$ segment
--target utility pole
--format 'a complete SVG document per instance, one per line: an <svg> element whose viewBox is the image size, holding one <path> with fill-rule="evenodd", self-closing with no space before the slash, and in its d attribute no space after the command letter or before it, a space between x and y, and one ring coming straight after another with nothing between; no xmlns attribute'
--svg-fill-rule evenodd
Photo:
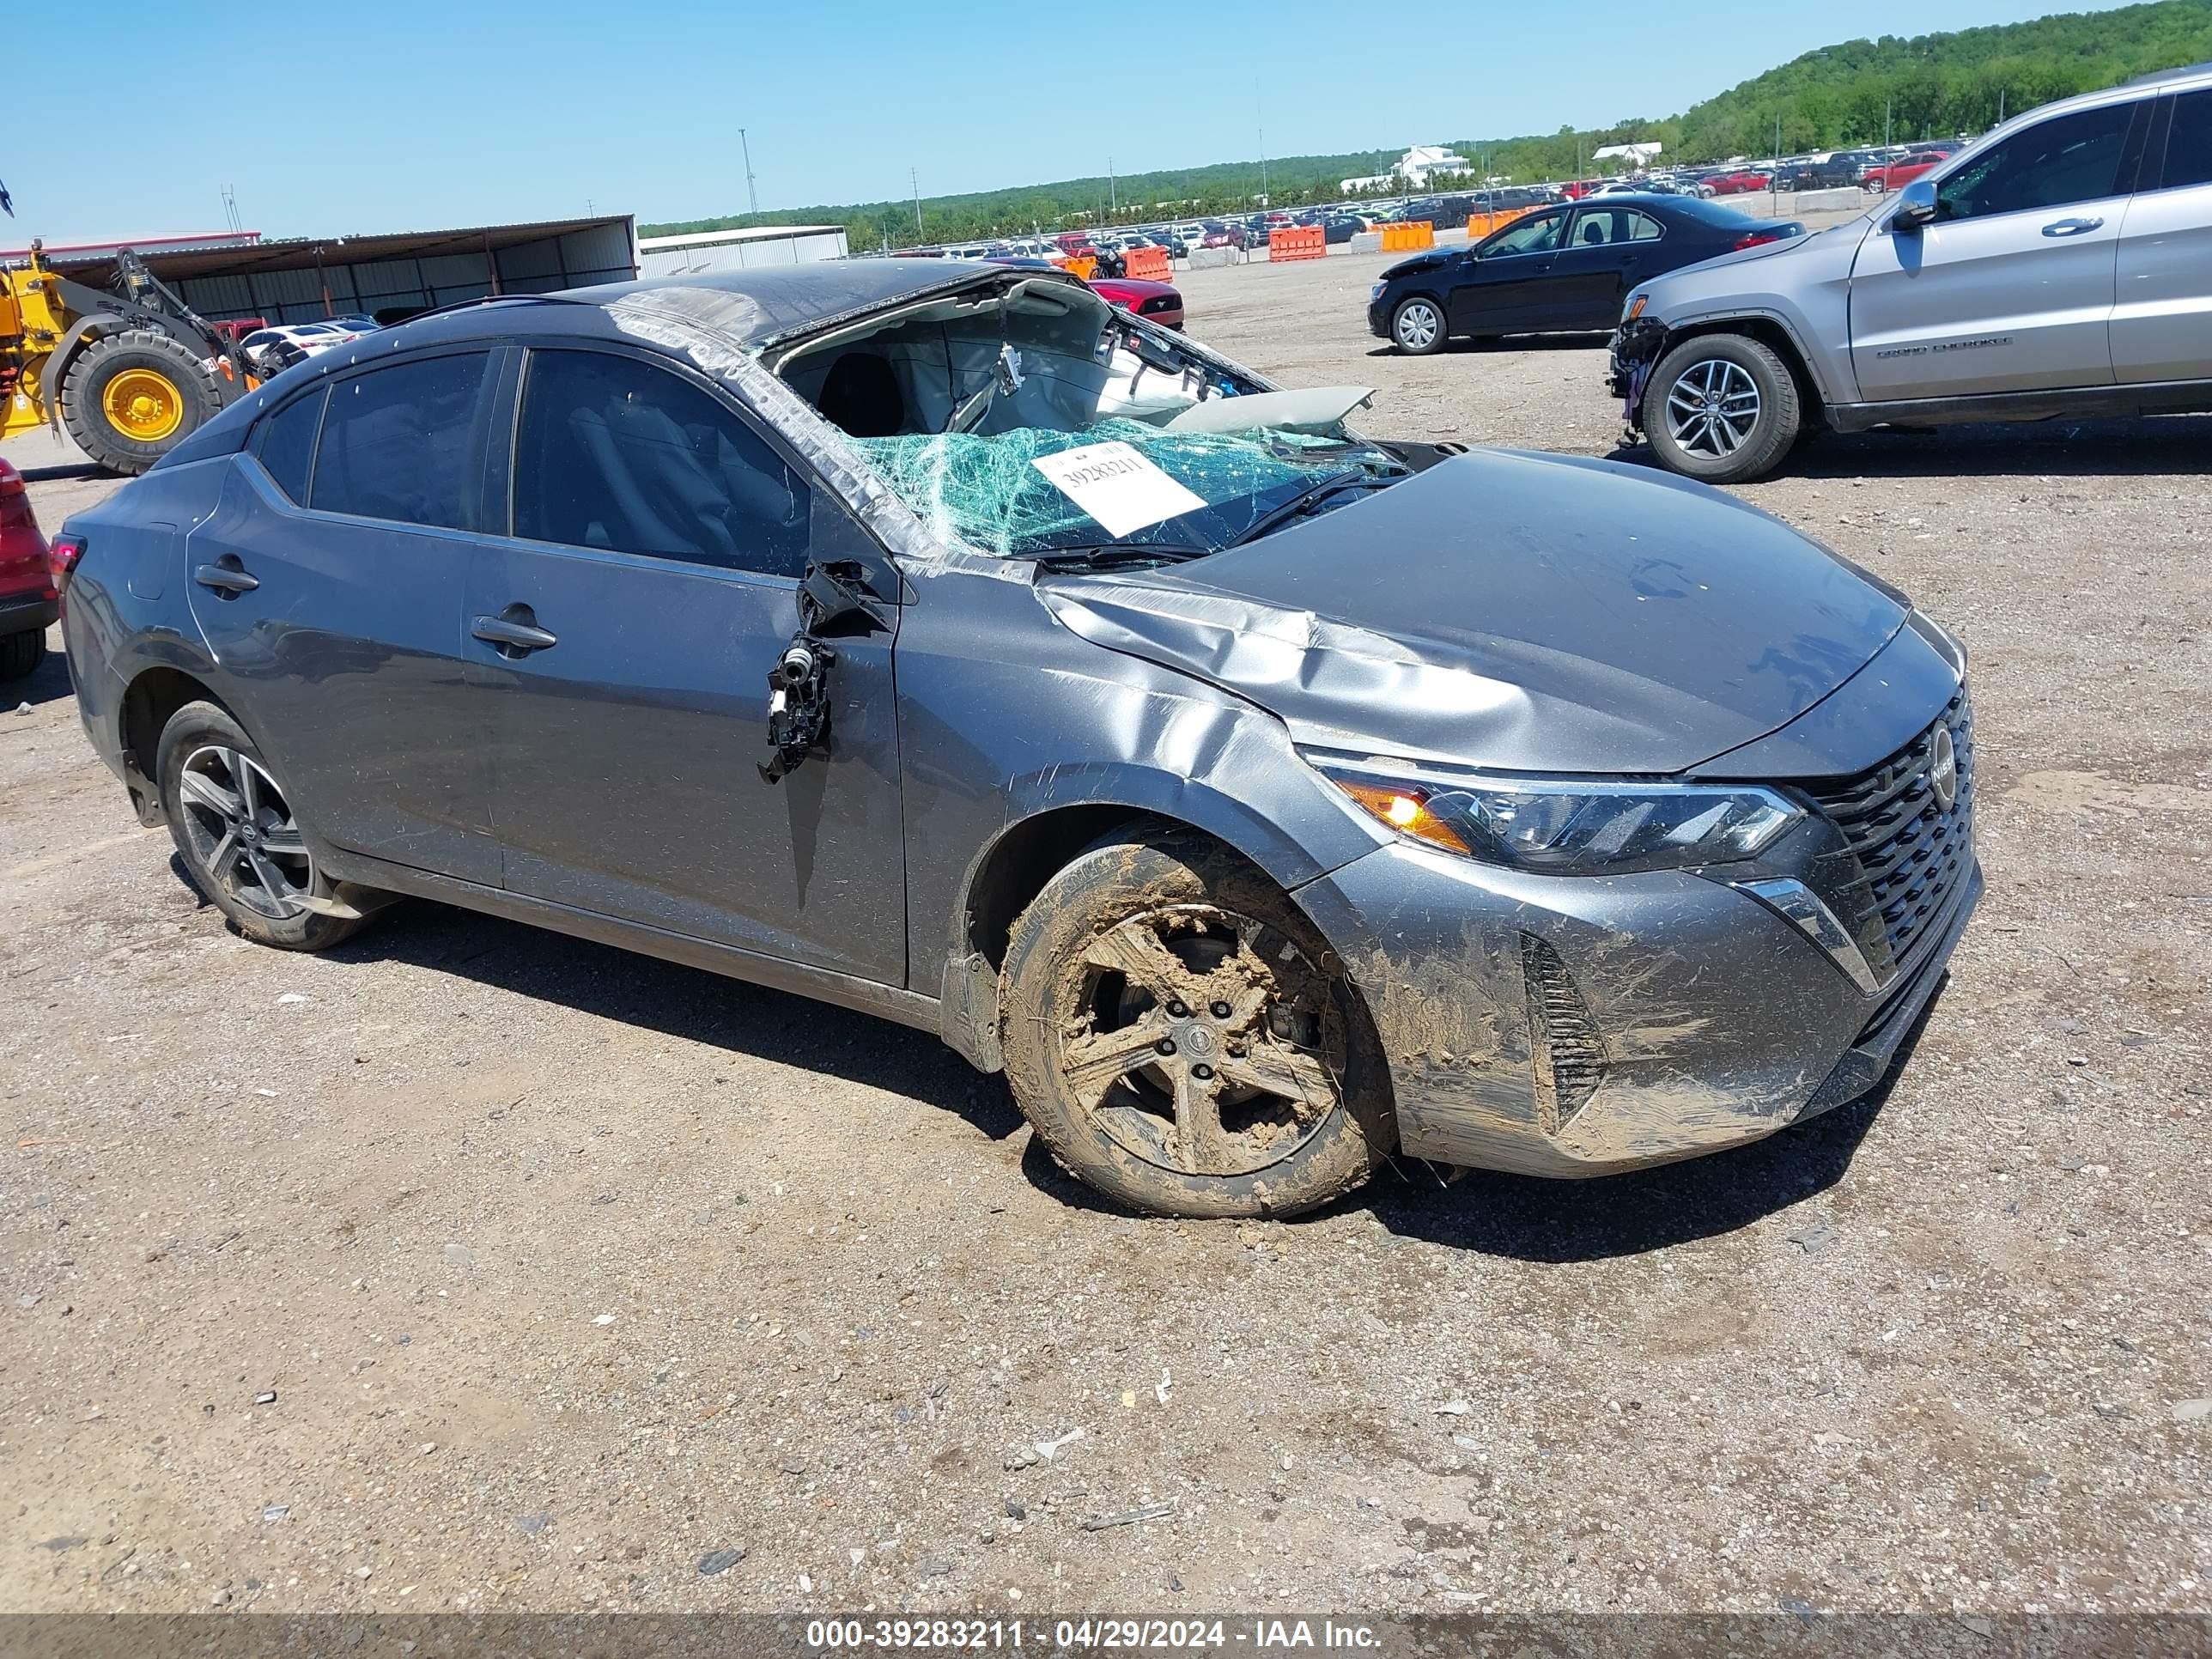
<svg viewBox="0 0 2212 1659"><path fill-rule="evenodd" d="M755 176L750 162L749 143L746 129L741 125L739 131L749 198L749 212L757 216L758 210Z"/></svg>
<svg viewBox="0 0 2212 1659"><path fill-rule="evenodd" d="M1778 182L1781 167L1780 116L1778 109L1775 118L1772 163L1770 173L1770 216L1778 218Z"/></svg>
<svg viewBox="0 0 2212 1659"><path fill-rule="evenodd" d="M1997 118L1997 125L2002 125L2005 118L2005 88L2000 87Z"/></svg>
<svg viewBox="0 0 2212 1659"><path fill-rule="evenodd" d="M1890 147L1892 140L1892 118L1893 112L1893 98L1889 98L1886 100L1885 112L1885 128L1884 144L1885 149Z"/></svg>
<svg viewBox="0 0 2212 1659"><path fill-rule="evenodd" d="M913 191L917 242L923 239L923 221L922 210L918 185L918 170L910 167L910 182Z"/></svg>
<svg viewBox="0 0 2212 1659"><path fill-rule="evenodd" d="M1109 213L1118 217L1118 188L1113 158L1109 153Z"/></svg>

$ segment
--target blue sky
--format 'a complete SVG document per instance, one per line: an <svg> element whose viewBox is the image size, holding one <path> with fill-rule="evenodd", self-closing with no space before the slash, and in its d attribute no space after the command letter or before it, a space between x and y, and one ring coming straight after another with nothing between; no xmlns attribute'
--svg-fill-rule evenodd
<svg viewBox="0 0 2212 1659"><path fill-rule="evenodd" d="M970 0L958 6L897 0L720 4L667 0L649 7L392 0L343 20L291 4L179 3L142 9L83 71L98 97L62 101L9 151L3 173L17 210L1 237L63 243L222 228L227 183L248 227L276 235L441 228L626 210L655 222L744 210L738 125L747 128L763 210L903 195L911 166L932 195L1121 170L1213 162L1256 154L1262 124L1269 154L1324 153L1527 132L1674 112L1808 49L1852 35L1911 34L2083 9L1984 0L1856 0L1848 7L1796 7L1763 0L1588 0L1445 9L1418 25L1419 9L1244 0ZM115 161L117 111L141 111L150 123Z"/></svg>

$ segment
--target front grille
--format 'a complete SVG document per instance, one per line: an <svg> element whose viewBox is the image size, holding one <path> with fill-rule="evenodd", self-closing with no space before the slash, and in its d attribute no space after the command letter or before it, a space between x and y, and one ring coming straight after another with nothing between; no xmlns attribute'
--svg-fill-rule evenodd
<svg viewBox="0 0 2212 1659"><path fill-rule="evenodd" d="M1974 776L1972 707L1963 685L1940 718L1900 751L1856 777L1808 790L1842 836L1856 861L1859 879L1850 884L1851 913L1844 916L1877 975L1887 981L1931 926L1945 914L1972 860L1972 822ZM1938 801L1931 775L1937 732L1948 728L1956 752L1957 796L1948 809Z"/></svg>
<svg viewBox="0 0 2212 1659"><path fill-rule="evenodd" d="M1139 307L1139 314L1150 314L1179 309L1181 303L1179 295L1159 295L1148 297L1143 301Z"/></svg>
<svg viewBox="0 0 2212 1659"><path fill-rule="evenodd" d="M1588 1008L1559 955L1547 942L1525 933L1522 936L1523 963L1540 1128L1547 1134L1557 1134L1593 1096L1607 1073L1608 1061L1605 1046Z"/></svg>

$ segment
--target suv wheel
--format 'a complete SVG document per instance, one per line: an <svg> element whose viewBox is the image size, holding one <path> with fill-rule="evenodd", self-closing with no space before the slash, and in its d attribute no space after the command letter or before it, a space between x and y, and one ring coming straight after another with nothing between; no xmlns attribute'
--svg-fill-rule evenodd
<svg viewBox="0 0 2212 1659"><path fill-rule="evenodd" d="M1650 375L1643 405L1643 428L1658 458L1672 471L1711 483L1730 483L1763 477L1778 465L1797 439L1802 422L1798 389L1787 367L1768 346L1745 336L1721 334L1693 337L1665 355Z"/></svg>
<svg viewBox="0 0 2212 1659"><path fill-rule="evenodd" d="M1446 340L1446 324L1439 302L1425 295L1415 295L1402 301L1393 313L1390 337L1399 349L1408 355L1431 355L1443 349Z"/></svg>
<svg viewBox="0 0 2212 1659"><path fill-rule="evenodd" d="M300 829L289 798L261 753L227 711L209 702L195 702L181 707L165 726L158 745L156 770L162 806L174 843L195 884L246 938L277 948L316 951L335 945L358 931L363 918L323 915L314 906L333 896Z"/></svg>
<svg viewBox="0 0 2212 1659"><path fill-rule="evenodd" d="M1213 845L1164 836L1097 844L1060 872L1016 921L1002 976L1002 1044L1011 1090L1041 1139L1067 1169L1100 1191L1143 1212L1205 1218L1293 1214L1323 1204L1367 1180L1395 1145L1387 1073L1365 1010L1320 937L1285 893L1242 860Z"/></svg>

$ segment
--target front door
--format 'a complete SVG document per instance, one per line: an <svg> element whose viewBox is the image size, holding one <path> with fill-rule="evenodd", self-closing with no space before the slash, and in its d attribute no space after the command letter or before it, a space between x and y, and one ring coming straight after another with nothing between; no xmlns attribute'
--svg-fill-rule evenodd
<svg viewBox="0 0 2212 1659"><path fill-rule="evenodd" d="M188 534L187 564L191 611L221 670L220 690L265 753L299 819L331 844L416 868L495 886L501 878L481 758L490 732L483 704L465 684L462 604L482 495L491 355L482 348L409 357L314 386L263 416L228 476L216 511Z"/></svg>
<svg viewBox="0 0 2212 1659"><path fill-rule="evenodd" d="M798 626L797 589L810 557L881 556L833 501L708 384L642 352L533 349L524 365L512 473L513 535L483 543L468 583L471 672L494 708L489 786L510 891L894 986L905 982L904 860L890 632L836 640L829 749L773 786L762 778L771 672Z"/></svg>
<svg viewBox="0 0 2212 1659"><path fill-rule="evenodd" d="M2121 227L2111 341L2116 379L2121 383L2212 380L2212 90L2174 96L2160 154L2146 154L2141 187L2128 206Z"/></svg>
<svg viewBox="0 0 2212 1659"><path fill-rule="evenodd" d="M1537 326L1545 307L1547 280L1567 217L1565 210L1525 217L1490 238L1468 255L1448 295L1449 331L1454 335L1479 335L1522 331Z"/></svg>
<svg viewBox="0 0 2212 1659"><path fill-rule="evenodd" d="M1852 357L1862 400L1877 402L2112 385L2114 378L2108 332L2114 308L2116 252L2142 138L2130 134L2148 100L2059 115L2023 130L1952 171L1937 184L1937 218L1914 232L1878 219L1863 240L1852 272L1850 297Z"/></svg>
<svg viewBox="0 0 2212 1659"><path fill-rule="evenodd" d="M1583 207L1577 211L1550 272L1547 328L1561 331L1610 330L1618 324L1626 292L1649 275L1664 230L1656 218L1627 207Z"/></svg>

